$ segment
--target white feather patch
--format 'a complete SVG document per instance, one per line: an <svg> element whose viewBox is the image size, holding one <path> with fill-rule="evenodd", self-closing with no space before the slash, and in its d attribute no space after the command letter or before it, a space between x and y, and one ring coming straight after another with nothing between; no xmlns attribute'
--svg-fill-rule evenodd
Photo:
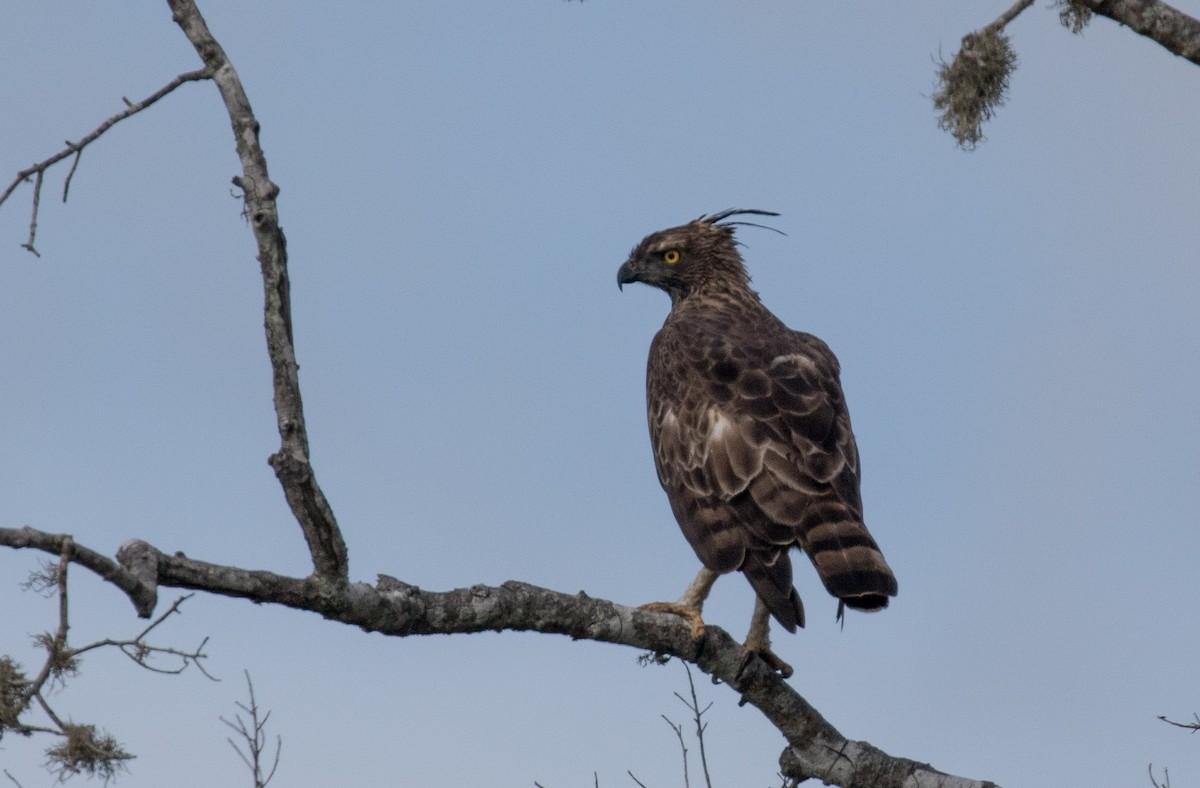
<svg viewBox="0 0 1200 788"><path fill-rule="evenodd" d="M790 363L795 363L801 366L812 368L814 365L810 358L804 355L798 354L786 354L775 357L770 363L770 368L773 369L780 365Z"/></svg>
<svg viewBox="0 0 1200 788"><path fill-rule="evenodd" d="M731 422L727 419L721 413L717 412L716 417L708 433L708 440L711 441L721 440L727 431L732 428Z"/></svg>

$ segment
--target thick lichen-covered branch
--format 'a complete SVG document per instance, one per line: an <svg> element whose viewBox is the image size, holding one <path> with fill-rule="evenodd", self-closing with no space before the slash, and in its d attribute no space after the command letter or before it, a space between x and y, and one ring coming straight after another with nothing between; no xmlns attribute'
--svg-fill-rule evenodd
<svg viewBox="0 0 1200 788"><path fill-rule="evenodd" d="M580 593L568 594L512 580L498 586L479 585L447 591L428 591L388 576L380 576L375 584L330 582L316 576L296 578L263 571L213 564L163 551L137 539L121 546L122 563L156 568L156 585L191 589L314 612L329 620L396 637L499 631L537 632L622 645L688 661L741 695L742 702L758 708L782 734L788 744L781 758L785 776L796 779L815 777L828 783L859 788L897 788L926 785L948 788L987 788L993 784L944 774L925 764L891 756L865 742L848 740L776 673L759 660L746 661L741 645L719 628L710 625L700 643L692 640L690 627L675 616L630 607ZM0 545L18 543L50 551L65 539L26 529L0 529Z"/></svg>
<svg viewBox="0 0 1200 788"><path fill-rule="evenodd" d="M1160 0L1070 0L1073 4L1086 7L1095 14L1109 18L1154 41L1169 51L1195 64L1200 66L1200 20L1189 15Z"/></svg>

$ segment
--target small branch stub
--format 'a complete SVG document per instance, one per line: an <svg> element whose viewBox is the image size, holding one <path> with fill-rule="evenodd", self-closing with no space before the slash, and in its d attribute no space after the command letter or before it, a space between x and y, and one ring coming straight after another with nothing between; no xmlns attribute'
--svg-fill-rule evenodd
<svg viewBox="0 0 1200 788"><path fill-rule="evenodd" d="M157 602L158 570L157 552L151 545L141 540L129 540L121 545L117 552L117 561L141 583L145 590L135 602L140 616L144 618L149 617Z"/></svg>

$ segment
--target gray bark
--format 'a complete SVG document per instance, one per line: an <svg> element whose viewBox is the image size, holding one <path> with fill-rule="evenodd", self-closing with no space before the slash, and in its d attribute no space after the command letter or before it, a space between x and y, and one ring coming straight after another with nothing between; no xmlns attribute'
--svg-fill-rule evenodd
<svg viewBox="0 0 1200 788"><path fill-rule="evenodd" d="M1158 43L1169 51L1200 66L1200 21L1159 0L1079 0L1080 4L1090 9L1095 13L1109 18Z"/></svg>
<svg viewBox="0 0 1200 788"><path fill-rule="evenodd" d="M512 580L497 586L478 585L442 592L425 590L382 574L375 584L343 583L315 575L299 578L199 561L178 553L168 554L141 540L122 544L119 562L75 544L71 559L113 582L128 594L141 614L149 615L145 600L154 597L156 586L192 589L314 612L332 621L396 637L493 631L530 631L622 645L686 660L739 694L742 703L757 707L788 741L780 760L783 775L795 779L813 778L849 788L993 788L994 783L947 775L926 764L889 755L866 742L847 739L781 677L757 659L746 661L740 644L721 628L709 625L702 640L693 642L689 625L676 616L631 607L579 593L568 594ZM58 556L69 536L49 534L28 528L0 530L0 546L37 549Z"/></svg>

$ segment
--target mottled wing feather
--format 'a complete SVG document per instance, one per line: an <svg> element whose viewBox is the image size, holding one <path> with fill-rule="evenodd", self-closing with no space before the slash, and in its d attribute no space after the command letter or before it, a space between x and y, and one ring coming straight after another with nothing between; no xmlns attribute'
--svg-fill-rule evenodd
<svg viewBox="0 0 1200 788"><path fill-rule="evenodd" d="M774 615L788 629L803 625L803 611L793 587L788 548L798 546L806 551L830 593L854 608L878 609L896 592L895 579L862 521L857 451L839 381L837 360L820 339L781 326L774 333L757 326L746 336L736 336L728 325L723 336L704 325L669 324L652 345L648 382L650 428L659 475L683 532L704 564L718 572L741 569Z"/></svg>

